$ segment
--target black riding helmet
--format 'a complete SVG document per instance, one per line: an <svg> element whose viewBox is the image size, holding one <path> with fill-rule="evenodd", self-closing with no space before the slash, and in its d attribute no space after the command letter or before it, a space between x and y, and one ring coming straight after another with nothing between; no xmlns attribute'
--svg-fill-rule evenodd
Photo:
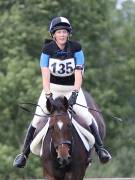
<svg viewBox="0 0 135 180"><path fill-rule="evenodd" d="M72 29L71 25L68 19L64 17L55 17L57 18L53 18L50 24L49 29L50 34L53 35L54 34L56 30L65 29L70 33L71 33Z"/></svg>

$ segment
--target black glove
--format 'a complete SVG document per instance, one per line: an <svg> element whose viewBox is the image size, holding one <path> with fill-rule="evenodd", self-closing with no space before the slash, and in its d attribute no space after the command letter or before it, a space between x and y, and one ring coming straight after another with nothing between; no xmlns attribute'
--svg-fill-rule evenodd
<svg viewBox="0 0 135 180"><path fill-rule="evenodd" d="M71 95L68 101L69 108L70 106L72 109L73 106L76 102L78 94L78 91L76 90L74 90Z"/></svg>
<svg viewBox="0 0 135 180"><path fill-rule="evenodd" d="M48 93L50 94L44 94L46 95L46 99L50 101L50 102L52 105L54 101L52 93Z"/></svg>

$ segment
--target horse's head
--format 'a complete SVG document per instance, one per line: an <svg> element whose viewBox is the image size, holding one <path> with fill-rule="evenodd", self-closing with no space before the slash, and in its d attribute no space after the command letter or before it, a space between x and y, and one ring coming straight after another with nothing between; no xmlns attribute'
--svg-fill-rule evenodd
<svg viewBox="0 0 135 180"><path fill-rule="evenodd" d="M71 120L67 111L68 107L68 100L65 98L67 97L57 97L52 105L49 101L48 99L47 102L47 108L51 113L52 116L50 118L50 128L52 131L52 143L55 149L57 155L57 159L60 166L60 167L64 167L70 163L71 161L71 151L72 135L71 130L72 132L71 125Z"/></svg>

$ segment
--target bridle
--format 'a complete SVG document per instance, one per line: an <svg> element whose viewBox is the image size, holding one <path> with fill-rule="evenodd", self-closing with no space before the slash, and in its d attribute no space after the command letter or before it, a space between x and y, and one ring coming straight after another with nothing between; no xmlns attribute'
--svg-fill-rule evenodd
<svg viewBox="0 0 135 180"><path fill-rule="evenodd" d="M72 114L70 118L69 113L67 113L71 111L69 109L68 111L68 112L63 112L65 113L60 112L62 113L57 113L53 115L51 115L51 117L58 116L65 116L63 117L68 116L69 120L69 124L67 124L71 126L69 127L72 128ZM71 146L72 142L72 139L71 141L69 140L61 140L58 144L54 144L55 149L56 148L61 145L63 144L67 144L67 145ZM52 132L53 130L54 126L50 126L49 128ZM50 117L50 116L49 115L49 117Z"/></svg>

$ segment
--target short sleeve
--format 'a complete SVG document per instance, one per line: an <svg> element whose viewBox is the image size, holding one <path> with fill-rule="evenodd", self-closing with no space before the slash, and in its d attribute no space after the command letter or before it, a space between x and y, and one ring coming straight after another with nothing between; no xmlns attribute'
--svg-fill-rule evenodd
<svg viewBox="0 0 135 180"><path fill-rule="evenodd" d="M84 54L82 50L79 51L74 54L76 65L76 69L78 69L83 70L84 66L84 60L85 62Z"/></svg>
<svg viewBox="0 0 135 180"><path fill-rule="evenodd" d="M40 67L48 67L49 65L49 55L42 53L40 59Z"/></svg>

